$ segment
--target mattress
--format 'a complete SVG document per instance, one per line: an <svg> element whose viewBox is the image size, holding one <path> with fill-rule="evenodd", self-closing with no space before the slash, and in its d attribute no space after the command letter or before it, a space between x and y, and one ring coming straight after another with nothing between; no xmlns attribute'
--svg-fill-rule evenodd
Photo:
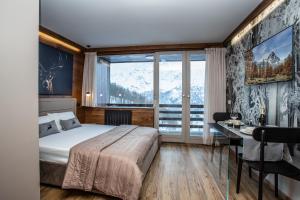
<svg viewBox="0 0 300 200"><path fill-rule="evenodd" d="M69 153L70 149L77 144L89 139L95 137L112 129L114 126L103 125L91 124L82 124L82 127L77 128L66 131L62 131L59 133L47 136L39 139L40 160L50 162L64 164L68 163Z"/></svg>

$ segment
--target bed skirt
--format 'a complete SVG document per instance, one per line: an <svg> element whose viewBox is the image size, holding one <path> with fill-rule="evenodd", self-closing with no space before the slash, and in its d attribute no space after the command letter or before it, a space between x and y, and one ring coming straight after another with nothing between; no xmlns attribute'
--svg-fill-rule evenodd
<svg viewBox="0 0 300 200"><path fill-rule="evenodd" d="M61 187L63 182L67 164L65 164L56 163L44 161L40 161L40 183L55 186ZM144 159L142 166L142 171L144 175L143 178L144 179L151 164L159 148L159 142L158 138L157 138L152 145L149 151Z"/></svg>
<svg viewBox="0 0 300 200"><path fill-rule="evenodd" d="M64 176L66 169L66 164L62 164L44 161L40 161L40 183L56 186L61 186L63 182Z"/></svg>

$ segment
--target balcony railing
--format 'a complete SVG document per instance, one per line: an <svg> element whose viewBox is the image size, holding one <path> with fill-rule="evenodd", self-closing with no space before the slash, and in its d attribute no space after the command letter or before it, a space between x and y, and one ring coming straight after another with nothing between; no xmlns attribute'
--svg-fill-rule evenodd
<svg viewBox="0 0 300 200"><path fill-rule="evenodd" d="M159 125L160 129L164 132L181 132L182 124L182 105L180 104L160 104L159 107ZM203 122L204 106L200 104L194 104L190 105L190 123L191 133L194 132L199 132L195 135L199 135L203 128Z"/></svg>

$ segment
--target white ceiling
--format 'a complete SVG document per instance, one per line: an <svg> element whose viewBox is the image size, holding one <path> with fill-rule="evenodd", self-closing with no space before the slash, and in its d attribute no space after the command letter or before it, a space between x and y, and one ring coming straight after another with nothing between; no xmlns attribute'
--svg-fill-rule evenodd
<svg viewBox="0 0 300 200"><path fill-rule="evenodd" d="M137 45L164 44L203 43L222 42L254 9L263 0L41 0L41 25L83 46L90 45L94 47L130 46Z"/></svg>

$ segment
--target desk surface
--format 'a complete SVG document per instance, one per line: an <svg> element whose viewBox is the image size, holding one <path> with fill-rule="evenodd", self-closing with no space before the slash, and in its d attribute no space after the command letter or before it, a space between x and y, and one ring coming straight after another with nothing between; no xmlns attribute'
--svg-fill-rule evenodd
<svg viewBox="0 0 300 200"><path fill-rule="evenodd" d="M221 124L215 123L209 123L209 126L212 128L218 129L217 130L222 132L225 136L231 139L236 139L240 140L244 138L242 137L238 134L235 132L240 130L237 129L233 130L234 129L230 129L226 127L219 125Z"/></svg>
<svg viewBox="0 0 300 200"><path fill-rule="evenodd" d="M226 127L219 125L221 124L215 123L209 123L210 128L214 128L219 131L222 132L225 137L229 140L229 144L232 145L237 145L242 146L243 142L243 137L242 137L235 132L240 130L236 129L230 129Z"/></svg>

